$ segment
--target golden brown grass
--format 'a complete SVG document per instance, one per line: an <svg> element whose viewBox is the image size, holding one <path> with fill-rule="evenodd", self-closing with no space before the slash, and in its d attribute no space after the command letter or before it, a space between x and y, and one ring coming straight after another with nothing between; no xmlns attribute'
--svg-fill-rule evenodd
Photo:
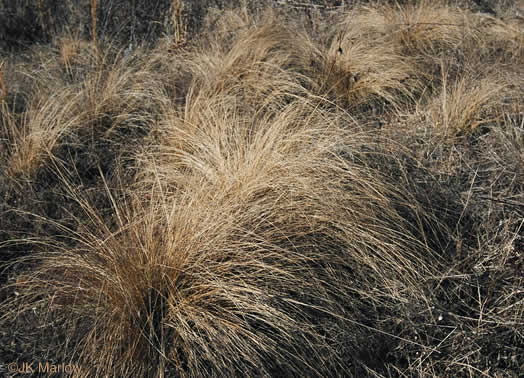
<svg viewBox="0 0 524 378"><path fill-rule="evenodd" d="M43 317L62 322L76 348L65 353L81 364L87 375L145 375L154 365L161 369L170 366L178 376L196 376L206 369L212 375L296 373L306 371L321 376L346 369L348 364L370 363L358 357L368 332L361 327L373 307L385 309L423 298L418 282L435 271L427 262L436 256L410 233L411 226L396 209L408 205L410 199L381 179L379 174L341 158L339 148L357 149L363 138L346 136L331 117L307 102L298 101L284 108L275 118L252 122L242 116L242 110L206 97L195 115L169 116L163 122L162 144L145 155L147 167L132 205L114 208L120 225L116 233L97 221L97 231L73 233L79 247L72 249L56 246L39 256L41 263L17 288L21 302L18 312L35 310Z"/></svg>
<svg viewBox="0 0 524 378"><path fill-rule="evenodd" d="M373 106L374 102L383 103L398 107L413 99L415 95L420 89L420 84L414 64L406 57L399 55L393 46L380 42L370 44L368 40L360 40L359 35L353 35L349 32L342 31L340 40L335 40L330 49L326 51L322 69L318 73L318 78L321 84L320 91L329 94L333 93L340 104L350 109L360 109L366 105Z"/></svg>
<svg viewBox="0 0 524 378"><path fill-rule="evenodd" d="M45 165L65 197L62 215L79 208L72 225L34 215L35 220L58 230L46 239L24 235L0 241L1 249L25 242L31 252L5 265L8 270L22 263L26 270L9 281L2 292L17 292L1 303L0 325L26 321L41 338L28 336L35 351L43 341L46 357L81 364L81 376L363 376L423 376L488 374L496 361L488 352L494 342L508 371L518 365L523 309L520 268L522 220L522 96L517 78L521 48L520 35L497 31L489 19L439 2L405 6L357 7L334 24L327 36L314 36L270 10L261 17L252 17L245 8L208 18L209 31L193 48L168 50L174 39L166 38L151 49L139 47L127 55L96 40L96 1L92 0L94 51L76 38L59 38L56 50L44 52L18 71L29 73L33 82L21 111L10 97L0 104L3 173L16 182L20 174L36 179L38 169ZM106 174L99 168L97 184L83 190L83 172L64 172L77 162L68 160L68 148L95 148L102 143L133 150L131 163L114 162L114 170ZM371 129L369 109L379 109L383 127ZM172 1L174 27L181 24L181 1ZM138 128L142 133L140 149L126 141ZM88 198L92 192L104 197L104 206ZM466 58L490 56L489 62L468 62ZM51 346L46 331L61 340Z"/></svg>
<svg viewBox="0 0 524 378"><path fill-rule="evenodd" d="M79 50L71 51L68 46L66 56L62 44L59 53L65 65L57 64L55 54L43 58L41 64L45 69L35 75L37 80L35 93L16 129L19 136L11 140L11 152L8 164L9 171L13 174L23 174L29 176L51 156L66 135L79 135L83 138L90 135L100 135L104 138L111 138L114 131L123 128L143 128L152 116L151 111L153 104L156 100L162 101L162 88L157 77L147 64L147 60L142 64L128 65L130 61L137 60L137 56L122 56L121 51L109 46L94 55L90 49L81 49L81 43L76 41L65 41L66 45ZM62 66L75 83L68 83L62 76Z"/></svg>
<svg viewBox="0 0 524 378"><path fill-rule="evenodd" d="M421 1L416 4L398 5L379 5L371 7L360 7L349 13L344 23L357 40L364 40L368 42L375 41L380 44L385 44L392 48L409 55L424 54L436 54L451 48L456 48L470 39L479 37L477 27L478 19L468 11L459 8L446 5L446 2L438 1Z"/></svg>
<svg viewBox="0 0 524 378"><path fill-rule="evenodd" d="M455 82L449 83L446 77L445 67L443 67L442 91L440 97L436 98L436 104L432 107L431 112L432 119L436 127L442 130L443 134L447 136L454 136L461 132L462 134L471 132L483 125L495 124L503 118L503 108L502 103L504 96L504 90L508 86L494 76L489 77L469 76L465 75Z"/></svg>
<svg viewBox="0 0 524 378"><path fill-rule="evenodd" d="M466 17L459 10L446 7L438 3L423 2L416 5L409 5L404 7L387 5L371 7L361 7L351 10L332 31L331 44L327 49L320 45L320 68L316 76L321 92L333 94L342 107L359 111L370 107L375 109L387 105L399 110L413 103L423 92L430 73L425 71L420 65L423 54L434 54L439 55L443 48L451 49L461 44L466 36L471 39L471 33L462 20Z"/></svg>
<svg viewBox="0 0 524 378"><path fill-rule="evenodd" d="M46 155L50 154L58 141L64 134L78 125L81 121L81 112L76 101L77 97L76 91L69 89L56 93L54 97L50 100L34 103L23 119L22 124L17 126L18 134L11 149L11 153L8 164L8 170L13 174L24 173L30 175L39 165Z"/></svg>
<svg viewBox="0 0 524 378"><path fill-rule="evenodd" d="M89 59L86 55L89 55L88 49L90 48L88 42L81 39L77 37L69 36L59 38L58 43L58 47L63 65L69 75L73 75L73 66L80 64L82 60L86 58Z"/></svg>
<svg viewBox="0 0 524 378"><path fill-rule="evenodd" d="M448 51L468 42L472 39L476 40L480 39L479 33L476 27L477 19L468 12L455 7L447 6L444 2L434 1L423 1L416 5L411 5L392 11L386 8L383 12L388 21L386 28L397 42L405 49L410 52L437 54L442 51Z"/></svg>
<svg viewBox="0 0 524 378"><path fill-rule="evenodd" d="M310 79L303 73L310 70L308 58L309 54L308 46L302 44L302 38L287 27L279 24L274 15L268 12L266 21L258 27L253 26L253 20L247 19L245 14L230 11L225 14L217 27L216 35L204 44L205 49L189 55L186 64L193 76L193 96L209 97L234 96L254 113L258 108L265 109L269 103L279 104L274 100L274 96L280 96L282 102L286 102L284 98L296 95L305 95L305 86ZM233 30L235 31L233 43L228 35Z"/></svg>
<svg viewBox="0 0 524 378"><path fill-rule="evenodd" d="M503 21L499 19L490 19L490 22L486 24L484 29L487 36L487 44L497 45L502 47L505 51L506 56L514 60L515 64L524 65L524 23L522 22Z"/></svg>

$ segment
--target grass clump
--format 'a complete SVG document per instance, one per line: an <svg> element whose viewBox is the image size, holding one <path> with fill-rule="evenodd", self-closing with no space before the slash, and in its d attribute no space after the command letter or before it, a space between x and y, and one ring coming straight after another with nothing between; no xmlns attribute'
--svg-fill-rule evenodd
<svg viewBox="0 0 524 378"><path fill-rule="evenodd" d="M331 7L273 9L258 13L260 5L210 13L199 36L182 33L197 3L166 0L172 33L154 41L136 41L138 20L131 21L125 49L108 38L110 6L100 1L95 7L97 42L77 31L54 35L51 44L30 48L23 54L6 56L0 113L0 363L41 361L78 365L77 376L184 377L219 376L467 376L484 375L517 376L522 369L522 208L524 148L519 34L506 33L507 22L448 2L354 5L333 16Z"/></svg>
<svg viewBox="0 0 524 378"><path fill-rule="evenodd" d="M8 170L14 175L20 174L30 176L51 157L56 158L59 149L96 135L109 140L115 131L135 132L145 127L147 122L153 117L151 109L155 102L162 102L162 88L153 72L148 71L147 62L140 64L136 55L124 55L122 51L109 46L95 53L90 48L80 49L81 42L63 42L76 50L72 51L62 43L60 50L48 56L44 55L39 63L40 69L35 75L31 99L18 123L11 132L17 135L10 139ZM58 53L63 60L56 61Z"/></svg>
<svg viewBox="0 0 524 378"><path fill-rule="evenodd" d="M397 108L413 99L420 85L416 78L417 73L409 59L398 54L393 47L382 43L372 44L365 40L359 40L359 36L352 36L348 33L343 32L341 40L335 41L327 52L323 68L318 74L321 81L321 92L334 95L336 100L344 107L357 110L364 110L368 107L379 107L383 105L390 105Z"/></svg>
<svg viewBox="0 0 524 378"><path fill-rule="evenodd" d="M35 304L43 322L50 318L59 323L75 348L62 350L72 360L79 361L89 374L102 375L109 373L145 375L152 366L173 371L177 375L198 376L203 370L212 375L260 374L296 374L304 370L319 376L355 369L360 371L374 362L365 353L367 342L378 346L382 337L379 321L396 306L410 306L423 299L420 280L436 268L427 262L437 257L411 234L411 226L396 207L407 207L409 199L380 179L379 174L342 158L337 151L345 140L344 148L355 148L363 140L347 138L333 120L309 103L297 102L284 108L280 115L253 123L227 105L206 98L206 106L198 107L198 123L171 116L164 121L164 143L144 156L144 176L139 182L141 195L126 208L114 208L120 222L116 232L101 224L92 231L74 233L79 245L73 249L54 247L41 255L37 271L25 278L18 312L31 311Z"/></svg>
<svg viewBox="0 0 524 378"><path fill-rule="evenodd" d="M432 112L433 121L437 127L441 128L445 136L452 136L462 133L469 133L484 125L494 124L501 120L502 116L502 103L503 93L506 86L499 80L494 77L480 79L465 76L451 84L451 88L448 87L446 78L443 78L443 84L441 97Z"/></svg>
<svg viewBox="0 0 524 378"><path fill-rule="evenodd" d="M301 43L303 38L290 28L280 24L272 12L267 12L265 21L257 25L246 15L239 12L229 11L215 23L216 34L204 43L205 49L189 56L185 64L193 76L192 97L198 96L205 97L233 96L247 108L243 111L256 113L258 109L266 109L271 104L279 105L290 101L295 96L306 96L310 80L306 73L310 70L308 58L309 54L308 46ZM230 37L231 30L235 30L234 37ZM275 96L279 96L280 100L276 101Z"/></svg>

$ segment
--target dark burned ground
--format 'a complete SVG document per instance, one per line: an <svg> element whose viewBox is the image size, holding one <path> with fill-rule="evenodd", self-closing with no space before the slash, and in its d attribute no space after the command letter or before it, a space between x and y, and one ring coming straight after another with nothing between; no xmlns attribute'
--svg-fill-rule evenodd
<svg viewBox="0 0 524 378"><path fill-rule="evenodd" d="M91 36L91 14L89 1L69 0L41 0L36 3L32 0L0 0L0 50L16 50L38 43L49 43L53 36L67 30L74 31L85 37ZM146 41L153 42L159 37L171 31L169 26L171 0L146 1L136 0L110 0L99 2L97 14L98 18L97 27L98 33L126 45L130 42ZM307 0L303 1L287 0L282 1L272 0L246 0L242 2L227 0L193 0L184 2L184 16L189 35L193 36L199 33L208 9L213 8L221 9L246 3L251 11L260 11L267 6L285 8L288 13L294 16L300 14L310 18L312 12L321 12L325 9L345 4L349 6L374 2L367 0ZM503 0L491 2L483 0L465 0L462 2L475 10L495 14L499 4L504 4L508 2ZM410 0L386 0L397 4L409 3Z"/></svg>

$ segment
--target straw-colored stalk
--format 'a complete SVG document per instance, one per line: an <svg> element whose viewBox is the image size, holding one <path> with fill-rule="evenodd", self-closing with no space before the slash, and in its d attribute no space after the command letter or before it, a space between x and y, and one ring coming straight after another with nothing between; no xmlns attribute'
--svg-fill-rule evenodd
<svg viewBox="0 0 524 378"><path fill-rule="evenodd" d="M182 14L183 4L182 0L172 0L172 19L174 30L174 42L175 46L179 46L185 42L185 34L186 30Z"/></svg>
<svg viewBox="0 0 524 378"><path fill-rule="evenodd" d="M91 9L92 29L92 39L94 48L98 47L97 46L97 34L96 30L97 20L97 0L91 0Z"/></svg>
<svg viewBox="0 0 524 378"><path fill-rule="evenodd" d="M5 101L7 97L7 89L3 76L3 70L4 62L0 63L0 99L1 101Z"/></svg>

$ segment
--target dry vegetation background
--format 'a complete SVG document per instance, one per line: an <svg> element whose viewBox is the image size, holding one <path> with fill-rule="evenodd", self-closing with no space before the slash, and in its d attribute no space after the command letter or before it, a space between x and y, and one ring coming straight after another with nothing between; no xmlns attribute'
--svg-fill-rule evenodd
<svg viewBox="0 0 524 378"><path fill-rule="evenodd" d="M170 377L231 376L518 377L524 370L524 4L520 1L247 1L233 9L228 1L108 1L0 0L0 375L8 377L8 362L77 363L83 376Z"/></svg>

